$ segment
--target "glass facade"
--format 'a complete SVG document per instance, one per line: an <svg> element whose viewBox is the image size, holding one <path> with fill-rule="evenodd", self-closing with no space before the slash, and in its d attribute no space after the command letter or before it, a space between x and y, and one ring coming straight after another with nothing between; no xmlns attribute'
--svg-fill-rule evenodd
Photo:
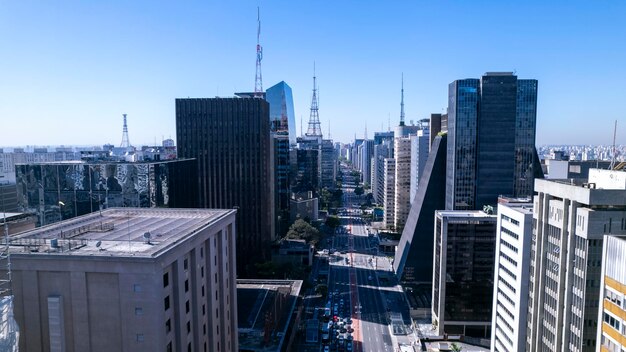
<svg viewBox="0 0 626 352"><path fill-rule="evenodd" d="M446 210L480 210L485 205L495 205L499 195L519 197L527 197L532 195L535 172L535 140L537 97L537 80L518 80L514 74L506 73L487 73L480 79L465 79L452 82L449 87L448 128L449 136L448 147L446 199Z"/></svg>
<svg viewBox="0 0 626 352"><path fill-rule="evenodd" d="M164 207L187 208L197 207L197 196L196 183L197 167L194 159L157 162L120 163L64 163L22 164L16 165L16 177L18 193L18 206L21 212L30 212L38 214L39 226L86 214L103 208L118 207Z"/></svg>
<svg viewBox="0 0 626 352"><path fill-rule="evenodd" d="M296 145L295 117L294 106L291 87L283 81L282 81L277 84L267 89L265 95L265 99L270 105L269 113L270 117L270 126L272 132L284 131L288 132L290 145Z"/></svg>

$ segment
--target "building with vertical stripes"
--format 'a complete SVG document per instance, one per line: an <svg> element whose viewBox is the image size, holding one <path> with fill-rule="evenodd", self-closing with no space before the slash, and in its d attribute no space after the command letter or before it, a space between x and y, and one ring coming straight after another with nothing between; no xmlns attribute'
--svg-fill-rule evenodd
<svg viewBox="0 0 626 352"><path fill-rule="evenodd" d="M603 247L601 284L602 290L600 296L600 303L598 321L597 341L599 341L596 351L601 352L611 352L615 351L620 352L626 350L626 302L625 298L626 294L626 237L622 236L605 236Z"/></svg>
<svg viewBox="0 0 626 352"><path fill-rule="evenodd" d="M176 100L176 128L179 157L196 158L198 166L198 181L199 204L201 208L237 209L237 255L239 275L244 278L252 269L253 263L269 258L269 243L274 240L275 228L274 186L271 168L271 152L269 105L264 99L250 98L189 98Z"/></svg>
<svg viewBox="0 0 626 352"><path fill-rule="evenodd" d="M103 351L238 351L235 222L236 210L116 208L93 213L25 232L11 238L12 287L15 300L15 318L20 328L19 351Z"/></svg>

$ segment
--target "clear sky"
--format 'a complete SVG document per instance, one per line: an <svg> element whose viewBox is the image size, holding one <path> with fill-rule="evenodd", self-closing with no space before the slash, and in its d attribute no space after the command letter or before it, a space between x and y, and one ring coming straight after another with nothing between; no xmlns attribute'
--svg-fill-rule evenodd
<svg viewBox="0 0 626 352"><path fill-rule="evenodd" d="M618 119L618 144L626 144L626 1L184 1L0 1L0 146L120 144L122 135L122 113L128 113L131 144L140 145L175 136L174 98L228 96L237 91L250 91L254 89L257 4L261 6L264 89L284 79L293 88L298 134L302 115L306 131L311 97L313 64L315 60L320 91L320 116L323 132L327 134L329 121L333 139L345 142L363 136L366 123L370 138L374 131L386 130L389 116L393 127L399 121L400 77L404 72L406 121L417 120L446 109L448 84L455 79L477 78L487 71L516 71L519 78L539 79L539 96L537 144L612 144L613 122Z"/></svg>

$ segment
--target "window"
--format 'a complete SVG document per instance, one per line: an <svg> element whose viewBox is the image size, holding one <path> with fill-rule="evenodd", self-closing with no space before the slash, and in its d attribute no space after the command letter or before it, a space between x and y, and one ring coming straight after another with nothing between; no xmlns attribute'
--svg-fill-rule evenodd
<svg viewBox="0 0 626 352"><path fill-rule="evenodd" d="M201 277L204 278L204 267L201 267Z"/></svg>
<svg viewBox="0 0 626 352"><path fill-rule="evenodd" d="M216 272L215 274L215 281L216 285L218 281L218 276Z"/></svg>
<svg viewBox="0 0 626 352"><path fill-rule="evenodd" d="M189 313L190 309L190 304L188 299L185 304L186 312L187 313Z"/></svg>
<svg viewBox="0 0 626 352"><path fill-rule="evenodd" d="M207 332L206 331L206 324L207 323L203 324L203 333L205 336Z"/></svg>
<svg viewBox="0 0 626 352"><path fill-rule="evenodd" d="M166 329L166 333L169 333L171 330L171 319L167 319L166 324L165 322Z"/></svg>
<svg viewBox="0 0 626 352"><path fill-rule="evenodd" d="M188 260L186 257L183 262L183 264L184 270L188 270Z"/></svg>
<svg viewBox="0 0 626 352"><path fill-rule="evenodd" d="M142 292L142 288L141 285L137 284L134 284L133 287L133 291L136 292Z"/></svg>
<svg viewBox="0 0 626 352"><path fill-rule="evenodd" d="M143 311L142 307L135 307L135 315L143 315Z"/></svg>
<svg viewBox="0 0 626 352"><path fill-rule="evenodd" d="M203 258L203 247L201 247L200 250L200 257Z"/></svg>
<svg viewBox="0 0 626 352"><path fill-rule="evenodd" d="M186 324L187 333L189 334L191 331L190 323L188 320Z"/></svg>
<svg viewBox="0 0 626 352"><path fill-rule="evenodd" d="M205 295L205 289L204 284L201 288L201 294L203 298Z"/></svg>
<svg viewBox="0 0 626 352"><path fill-rule="evenodd" d="M170 300L169 296L166 296L164 299L164 310L167 311L170 307Z"/></svg>
<svg viewBox="0 0 626 352"><path fill-rule="evenodd" d="M169 276L167 272L163 274L163 287L167 287L169 284Z"/></svg>
<svg viewBox="0 0 626 352"><path fill-rule="evenodd" d="M143 342L144 340L144 334L136 334L136 341L139 342Z"/></svg>
<svg viewBox="0 0 626 352"><path fill-rule="evenodd" d="M187 278L184 283L185 292L188 292L189 290L189 281Z"/></svg>
<svg viewBox="0 0 626 352"><path fill-rule="evenodd" d="M206 313L206 308L204 304L202 306L202 314L205 315Z"/></svg>
<svg viewBox="0 0 626 352"><path fill-rule="evenodd" d="M190 341L188 344L188 350L187 348L188 352L192 352L192 348L191 343Z"/></svg>
<svg viewBox="0 0 626 352"><path fill-rule="evenodd" d="M170 342L167 344L166 351L166 352L170 352L174 351L172 349L172 342Z"/></svg>

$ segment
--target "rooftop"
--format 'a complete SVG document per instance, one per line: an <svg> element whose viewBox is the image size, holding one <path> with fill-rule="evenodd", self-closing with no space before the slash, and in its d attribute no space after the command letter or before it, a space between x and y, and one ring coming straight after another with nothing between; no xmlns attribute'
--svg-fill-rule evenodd
<svg viewBox="0 0 626 352"><path fill-rule="evenodd" d="M435 212L441 215L441 217L447 217L470 218L486 218L495 217L495 215L491 215L484 212L480 210L439 210Z"/></svg>
<svg viewBox="0 0 626 352"><path fill-rule="evenodd" d="M225 217L235 213L235 210L199 209L118 208L112 208L103 211L89 214L21 233L11 238L10 242L13 255L51 255L141 257L157 257L181 241L189 238L199 231Z"/></svg>

